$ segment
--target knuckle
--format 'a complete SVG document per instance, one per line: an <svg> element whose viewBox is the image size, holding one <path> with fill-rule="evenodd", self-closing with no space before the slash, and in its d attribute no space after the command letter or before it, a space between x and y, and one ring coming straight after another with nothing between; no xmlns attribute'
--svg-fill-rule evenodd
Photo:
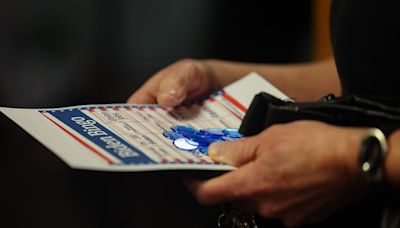
<svg viewBox="0 0 400 228"><path fill-rule="evenodd" d="M240 139L237 141L235 142L241 142L236 145L242 146L241 147L240 149L246 153L253 152L258 152L258 150L260 150L261 145L264 143L265 139L266 138L260 138L259 136L255 136L255 137L246 138L244 139ZM254 157L256 154L257 153L253 153Z"/></svg>
<svg viewBox="0 0 400 228"><path fill-rule="evenodd" d="M168 74L172 76L172 77L169 78L173 80L170 82L175 82L179 84L184 84L195 79L195 76L200 74L201 71L198 65L198 61L191 59L182 59L177 62L171 66L168 70ZM172 71L176 72L173 74L169 74Z"/></svg>
<svg viewBox="0 0 400 228"><path fill-rule="evenodd" d="M250 143L248 143L242 142L244 143L236 142L229 142L230 154L235 157L238 162L243 160L247 157L249 153L253 153L254 148L254 144Z"/></svg>
<svg viewBox="0 0 400 228"><path fill-rule="evenodd" d="M245 143L236 143L235 145L233 141L232 144L232 145L236 147L237 145L238 147L238 145L242 147L241 149L240 147L241 151L242 151L247 153L251 151L254 151L256 148L258 144L258 143L250 141L242 141Z"/></svg>
<svg viewBox="0 0 400 228"><path fill-rule="evenodd" d="M181 68L182 69L187 72L195 72L197 69L197 65L195 60L191 59L181 59L183 60L179 60L176 64L180 66Z"/></svg>

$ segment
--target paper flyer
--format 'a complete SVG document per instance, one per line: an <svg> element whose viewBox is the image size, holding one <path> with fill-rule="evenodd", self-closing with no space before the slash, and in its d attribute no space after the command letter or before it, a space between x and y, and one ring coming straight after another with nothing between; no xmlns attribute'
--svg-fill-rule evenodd
<svg viewBox="0 0 400 228"><path fill-rule="evenodd" d="M55 154L72 168L101 171L120 171L124 172L139 171L174 170L194 170L225 171L234 169L234 167L213 162L207 155L200 153L180 150L167 138L162 134L176 126L189 126L196 129L219 128L219 129L238 128L255 94L263 91L281 99L289 98L264 79L254 72L245 77L200 101L182 105L172 109L163 109L159 105L111 104L91 105L57 108L39 109L0 108L1 112L7 116Z"/></svg>

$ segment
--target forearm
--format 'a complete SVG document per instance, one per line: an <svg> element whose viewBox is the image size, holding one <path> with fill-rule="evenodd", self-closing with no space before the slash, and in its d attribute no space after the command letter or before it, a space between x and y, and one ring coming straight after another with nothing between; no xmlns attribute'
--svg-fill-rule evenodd
<svg viewBox="0 0 400 228"><path fill-rule="evenodd" d="M296 64L258 64L240 63L217 60L204 60L211 73L216 75L217 83L223 85L227 84L242 77L242 76L254 71L261 75L289 96L293 98L297 101L307 101L319 99L320 97L329 93L340 94L340 83L336 69L335 64L333 59L329 59L324 61L310 63Z"/></svg>

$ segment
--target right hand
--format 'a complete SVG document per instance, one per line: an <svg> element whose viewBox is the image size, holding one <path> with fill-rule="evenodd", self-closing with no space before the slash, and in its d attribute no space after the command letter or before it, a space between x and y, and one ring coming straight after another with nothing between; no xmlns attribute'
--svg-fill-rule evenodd
<svg viewBox="0 0 400 228"><path fill-rule="evenodd" d="M179 105L182 101L193 98L206 95L223 87L224 86L216 78L210 66L207 65L204 61L200 61L188 59L181 60L165 68L158 72L152 77L140 88L132 94L127 103L134 103L138 104L149 103L157 103L164 107L173 107Z"/></svg>

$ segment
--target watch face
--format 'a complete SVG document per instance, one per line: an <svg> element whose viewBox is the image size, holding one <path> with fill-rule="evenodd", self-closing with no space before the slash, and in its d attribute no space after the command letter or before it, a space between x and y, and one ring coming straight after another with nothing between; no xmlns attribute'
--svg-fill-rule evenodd
<svg viewBox="0 0 400 228"><path fill-rule="evenodd" d="M362 147L360 153L360 160L362 167L363 172L367 173L371 175L374 175L377 171L381 162L382 158L381 148L379 140L375 137L367 137L363 142Z"/></svg>
<svg viewBox="0 0 400 228"><path fill-rule="evenodd" d="M387 145L386 141L385 136L379 129L373 128L368 130L365 136L363 137L359 153L359 163L361 167L362 171L366 176L369 179L373 181L380 181L382 177L382 168L385 155L387 151Z"/></svg>

